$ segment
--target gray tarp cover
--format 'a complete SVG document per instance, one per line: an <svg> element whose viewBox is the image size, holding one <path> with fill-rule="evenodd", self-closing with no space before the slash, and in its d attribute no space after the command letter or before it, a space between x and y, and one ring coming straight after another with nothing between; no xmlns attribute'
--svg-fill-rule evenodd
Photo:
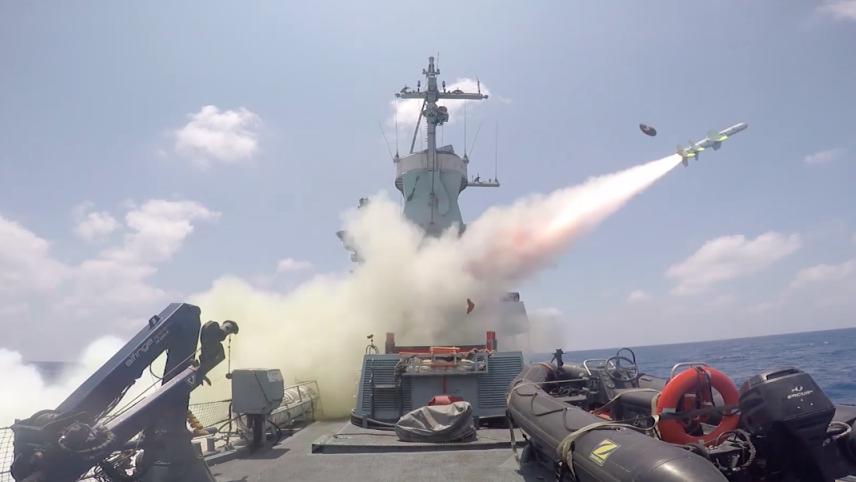
<svg viewBox="0 0 856 482"><path fill-rule="evenodd" d="M414 410L401 417L395 427L396 433L400 441L415 442L447 442L472 440L475 436L471 405L467 402L461 401L449 405L427 406Z"/></svg>

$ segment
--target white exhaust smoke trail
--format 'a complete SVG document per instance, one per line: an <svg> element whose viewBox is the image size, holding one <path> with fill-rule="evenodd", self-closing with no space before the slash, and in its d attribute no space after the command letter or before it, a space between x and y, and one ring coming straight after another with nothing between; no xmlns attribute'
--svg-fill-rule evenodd
<svg viewBox="0 0 856 482"><path fill-rule="evenodd" d="M469 226L465 236L461 241L467 251L478 255L472 269L484 279L515 280L528 275L540 268L577 237L591 229L607 217L622 207L627 201L647 188L682 162L680 156L676 154L664 158L608 175L592 178L579 185L555 191L547 196L534 196L520 200L511 206L492 208Z"/></svg>
<svg viewBox="0 0 856 482"><path fill-rule="evenodd" d="M479 341L490 325L480 325L465 315L465 299L484 300L498 299L502 293L549 262L575 238L589 230L679 164L680 157L675 155L609 175L593 178L577 186L520 200L510 206L490 209L468 227L461 239L450 232L438 239L424 239L419 229L403 219L397 204L381 197L348 217L346 227L351 242L365 260L348 275L319 276L288 293L265 292L234 276L217 279L211 289L191 300L200 305L206 318L239 320L243 327L233 344L233 366L281 367L290 380L318 379L327 416L344 416L354 405L353 395L367 334L375 334L382 343L384 332L395 332L399 344L470 343Z"/></svg>
<svg viewBox="0 0 856 482"><path fill-rule="evenodd" d="M491 208L469 226L461 238L450 232L440 238L425 239L419 229L402 218L398 204L380 196L367 207L348 214L345 225L351 241L366 261L347 274L319 275L287 293L260 290L238 277L226 276L215 280L210 289L188 300L202 307L205 319L236 319L241 325L240 334L234 337L232 367L278 367L292 380L318 379L327 416L344 416L354 405L353 396L367 334L374 333L382 344L384 332L395 332L400 344L477 343L493 325L464 315L467 297L485 305L549 262L580 235L588 231L681 162L677 154L612 174L593 178L577 186L519 200L510 206ZM26 418L38 409L53 408L120 347L117 339L95 342L83 355L79 369L55 386L44 382L33 367L24 364L18 353L0 349L0 369L17 394L0 396L0 427L17 418ZM216 386L195 391L194 397L209 399L228 396L224 362L210 377Z"/></svg>

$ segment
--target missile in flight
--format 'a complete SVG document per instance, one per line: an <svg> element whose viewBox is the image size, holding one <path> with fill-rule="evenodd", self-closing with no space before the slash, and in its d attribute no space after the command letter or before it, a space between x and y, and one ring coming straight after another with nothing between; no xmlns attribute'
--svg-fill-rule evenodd
<svg viewBox="0 0 856 482"><path fill-rule="evenodd" d="M709 132L705 138L694 143L690 142L686 147L678 145L676 153L681 156L683 165L687 167L689 159L697 159L700 153L709 147L715 150L719 149L724 141L735 134L744 130L749 126L745 123L739 123L720 131L713 130Z"/></svg>

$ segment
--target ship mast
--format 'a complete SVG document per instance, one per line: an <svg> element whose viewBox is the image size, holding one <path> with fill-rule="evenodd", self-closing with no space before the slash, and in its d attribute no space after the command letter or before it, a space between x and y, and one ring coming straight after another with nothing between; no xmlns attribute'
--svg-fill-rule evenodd
<svg viewBox="0 0 856 482"><path fill-rule="evenodd" d="M487 99L488 95L482 94L479 85L477 93L467 93L457 89L451 92L447 91L443 81L442 88L438 87L437 78L441 71L434 64L435 59L432 55L429 59L428 69L423 69L423 74L426 78L426 89L422 90L419 82L416 91L412 91L405 86L400 92L396 93L396 97L402 99L422 99L423 103L414 133L410 150L412 154L423 116L426 122L427 164L428 169L431 173L431 183L430 200L431 209L430 222L434 222L438 203L435 188L439 171L436 140L436 128L449 120L447 107L436 104L439 99L462 100L482 100Z"/></svg>

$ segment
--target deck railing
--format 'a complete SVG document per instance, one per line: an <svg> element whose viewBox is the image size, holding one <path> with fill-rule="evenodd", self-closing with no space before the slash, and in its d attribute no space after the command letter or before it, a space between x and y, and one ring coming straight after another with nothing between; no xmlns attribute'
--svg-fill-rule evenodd
<svg viewBox="0 0 856 482"><path fill-rule="evenodd" d="M304 418L314 417L320 409L319 402L319 390L317 381L309 380L285 387L281 405L273 412L276 416L277 424L282 428L294 421ZM231 399L189 404L189 409L205 429L213 428L222 432L225 427L232 431L231 423L236 417L231 411ZM0 427L0 482L14 482L10 470L14 457L13 445L14 439L11 427Z"/></svg>

